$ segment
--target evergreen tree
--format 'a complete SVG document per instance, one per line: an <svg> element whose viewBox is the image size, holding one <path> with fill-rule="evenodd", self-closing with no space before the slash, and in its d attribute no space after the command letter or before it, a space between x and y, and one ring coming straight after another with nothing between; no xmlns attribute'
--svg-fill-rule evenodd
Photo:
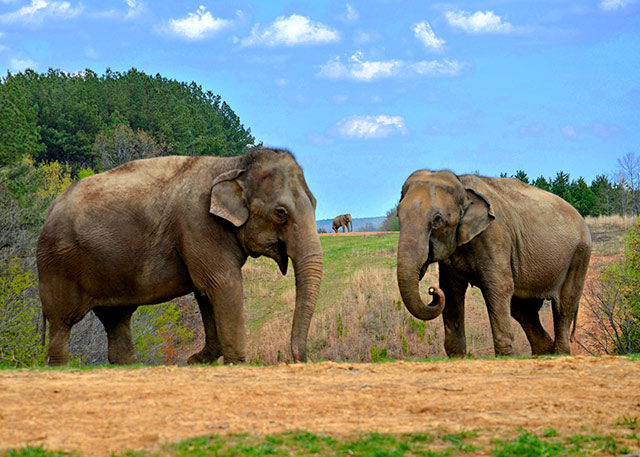
<svg viewBox="0 0 640 457"><path fill-rule="evenodd" d="M581 176L577 181L573 181L569 189L572 201L573 201L576 208L582 216L597 215L595 208L595 197L592 191L584 179Z"/></svg>
<svg viewBox="0 0 640 457"><path fill-rule="evenodd" d="M613 211L613 198L614 196L613 187L609 179L604 175L598 175L592 183L590 187L594 197L594 206L593 215L611 215Z"/></svg>
<svg viewBox="0 0 640 457"><path fill-rule="evenodd" d="M513 176L516 178L527 184L531 184L530 183L529 179L525 171L521 170L517 170L515 175Z"/></svg>
<svg viewBox="0 0 640 457"><path fill-rule="evenodd" d="M114 72L108 69L102 77L90 70L72 75L52 68L46 73L40 74L30 70L16 75L9 74L0 81L0 165L18 161L26 153L40 162L57 161L70 164L75 170L84 167L96 167L104 157L99 156L96 142L99 138L103 145L123 126L148 143L160 145L163 152L184 155L237 155L247 151L256 142L250 131L245 128L236 114L220 97L194 83L188 84L158 76L152 77L133 68L125 73ZM119 130L121 139L123 131Z"/></svg>
<svg viewBox="0 0 640 457"><path fill-rule="evenodd" d="M549 182L543 176L539 176L534 182L533 185L544 190L551 192L551 186Z"/></svg>
<svg viewBox="0 0 640 457"><path fill-rule="evenodd" d="M573 205L575 202L571 194L570 189L570 175L563 172L559 171L554 178L551 183L551 192L559 196L565 200Z"/></svg>

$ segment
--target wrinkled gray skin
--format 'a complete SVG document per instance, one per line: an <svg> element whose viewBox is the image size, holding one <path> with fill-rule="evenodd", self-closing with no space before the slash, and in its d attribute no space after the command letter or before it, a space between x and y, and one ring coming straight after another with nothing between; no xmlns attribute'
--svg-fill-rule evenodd
<svg viewBox="0 0 640 457"><path fill-rule="evenodd" d="M332 225L334 231L336 234L341 227L344 234L345 231L345 227L348 232L352 232L353 228L352 227L352 219L351 214L344 214L338 216L334 218Z"/></svg>
<svg viewBox="0 0 640 457"><path fill-rule="evenodd" d="M398 210L400 225L397 272L399 288L406 307L415 317L425 320L434 319L442 312L445 329L445 350L450 357L466 355L464 319L464 298L468 284L479 287L487 304L496 355L513 355L512 316L520 323L529 341L533 354L569 353L569 336L571 324L575 319L590 256L591 238L586 222L573 207L557 196L512 178L489 178L472 175L457 176L449 171L420 170L413 173L404 184ZM436 293L432 304L426 305L420 297L419 285L428 265L438 261L440 288L444 294L444 311ZM538 312L546 298L552 301L555 339L551 338L541 325Z"/></svg>
<svg viewBox="0 0 640 457"><path fill-rule="evenodd" d="M50 208L39 239L37 255L40 292L44 312L50 324L50 339L47 354L48 365L67 364L70 329L90 310L94 310L108 333L108 358L111 363L129 364L136 361L130 327L131 316L139 305L160 303L193 292L200 307L206 338L203 349L189 358L189 363L209 363L223 356L225 364L245 361L245 330L243 314L242 268L248 256L266 256L275 259L284 275L291 258L296 278L296 300L291 338L292 355L295 361L306 361L306 340L322 277L322 253L315 222L315 200L294 157L288 151L264 149L239 157L164 157L130 162L112 170L79 181L60 195Z"/></svg>

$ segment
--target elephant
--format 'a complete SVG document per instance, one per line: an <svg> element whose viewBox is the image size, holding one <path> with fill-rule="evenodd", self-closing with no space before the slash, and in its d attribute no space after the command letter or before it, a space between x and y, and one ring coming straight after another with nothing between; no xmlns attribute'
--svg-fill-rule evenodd
<svg viewBox="0 0 640 457"><path fill-rule="evenodd" d="M136 361L130 326L132 314L139 305L160 303L193 292L201 312L205 333L204 347L188 359L188 363L212 363L222 356L225 364L245 361L245 327L243 313L243 290L241 269L248 257L268 256L275 261L284 276L291 258L295 274L296 297L291 336L291 349L294 362L306 362L306 341L322 278L322 250L315 222L316 200L307 185L302 169L289 151L265 147L237 157L173 156L136 160L76 182L61 194L49 208L38 242L37 255L40 294L44 315L51 328L46 358L49 365L67 364L70 329L92 309L105 327L108 339L108 361L115 364L128 364Z"/></svg>
<svg viewBox="0 0 640 457"><path fill-rule="evenodd" d="M347 213L348 214L343 214L338 216L334 218L332 225L334 231L336 234L341 227L345 233L345 227L348 232L353 232L352 223L352 219L351 214Z"/></svg>
<svg viewBox="0 0 640 457"><path fill-rule="evenodd" d="M572 321L574 334L579 302L590 258L591 246L590 232L582 216L569 203L557 196L514 178L492 178L473 175L457 175L448 170L432 171L422 169L412 173L403 185L398 210L400 229L397 257L397 280L402 299L409 312L418 319L430 320L443 315L446 354L450 357L466 356L464 307L465 293L469 284L480 288L487 307L496 355L513 355L513 336L511 316L523 327L533 355L570 353L569 334ZM419 286L428 266L436 261L439 265L439 287L431 287L432 303L425 303L420 295ZM539 311L545 300L551 300L554 326L553 340L540 323Z"/></svg>

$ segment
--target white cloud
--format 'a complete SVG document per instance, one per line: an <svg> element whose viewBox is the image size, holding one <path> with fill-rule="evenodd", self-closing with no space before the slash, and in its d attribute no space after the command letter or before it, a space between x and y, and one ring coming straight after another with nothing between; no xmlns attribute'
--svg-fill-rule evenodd
<svg viewBox="0 0 640 457"><path fill-rule="evenodd" d="M144 8L143 3L139 0L124 0L129 8L127 12L126 19L132 19L139 16L142 12Z"/></svg>
<svg viewBox="0 0 640 457"><path fill-rule="evenodd" d="M179 19L170 19L168 25L168 30L172 33L190 40L200 40L229 26L232 21L213 17L211 13L207 11L205 6L200 6L195 13L189 13L187 17Z"/></svg>
<svg viewBox="0 0 640 457"><path fill-rule="evenodd" d="M376 139L385 138L397 133L406 134L406 128L404 118L400 116L376 115L378 116L359 116L355 115L344 119L339 122L337 126L337 130L340 136L347 138L362 139Z"/></svg>
<svg viewBox="0 0 640 457"><path fill-rule="evenodd" d="M325 77L332 79L354 79L364 81L370 81L375 79L391 77L398 73L402 64L399 60L377 61L362 61L363 53L357 52L350 57L350 62L346 64L341 61L340 57L337 57L333 60L322 66L319 75Z"/></svg>
<svg viewBox="0 0 640 457"><path fill-rule="evenodd" d="M441 61L436 60L426 61L422 61L411 64L410 68L419 75L429 76L452 77L458 76L468 65L466 62L460 62L456 60L445 59Z"/></svg>
<svg viewBox="0 0 640 457"><path fill-rule="evenodd" d="M577 135L577 133L574 126L570 124L569 124L561 128L562 133L565 137L571 139L576 139Z"/></svg>
<svg viewBox="0 0 640 457"><path fill-rule="evenodd" d="M357 10L351 5L347 3L346 6L346 11L347 9L346 16L346 20L349 21L355 21L359 19L359 14Z"/></svg>
<svg viewBox="0 0 640 457"><path fill-rule="evenodd" d="M69 18L74 17L80 14L82 10L81 6L74 7L68 2L50 2L47 0L31 0L31 4L23 7L13 12L0 15L0 21L7 23L21 22L34 23L38 23L47 17L60 18Z"/></svg>
<svg viewBox="0 0 640 457"><path fill-rule="evenodd" d="M601 9L608 11L614 11L624 7L629 4L633 2L633 0L602 0L599 5Z"/></svg>
<svg viewBox="0 0 640 457"><path fill-rule="evenodd" d="M400 60L370 61L363 60L363 52L357 52L349 58L349 62L345 63L338 56L321 67L319 76L331 79L351 79L359 81L368 81L399 76L411 76L409 75L452 77L459 75L467 65L466 63L447 59L441 61L435 60L430 61L406 62Z"/></svg>
<svg viewBox="0 0 640 457"><path fill-rule="evenodd" d="M464 11L449 11L445 12L446 19L451 27L458 28L470 33L502 33L507 34L515 31L515 27L508 22L504 21L500 16L496 15L491 11L484 12L478 11L472 14Z"/></svg>
<svg viewBox="0 0 640 457"><path fill-rule="evenodd" d="M11 58L9 68L14 72L22 72L28 68L32 69L36 69L37 63L32 60L27 58L25 59Z"/></svg>
<svg viewBox="0 0 640 457"><path fill-rule="evenodd" d="M313 44L333 42L337 41L341 38L338 32L321 23L313 21L306 17L294 14L288 17L280 16L270 25L264 26L257 24L253 27L250 36L241 41L244 46L258 45L262 44L271 46L280 45L292 46L306 44Z"/></svg>
<svg viewBox="0 0 640 457"><path fill-rule="evenodd" d="M416 38L424 44L428 48L437 49L441 49L444 44L447 42L443 39L436 37L429 23L425 21L415 24L413 30Z"/></svg>

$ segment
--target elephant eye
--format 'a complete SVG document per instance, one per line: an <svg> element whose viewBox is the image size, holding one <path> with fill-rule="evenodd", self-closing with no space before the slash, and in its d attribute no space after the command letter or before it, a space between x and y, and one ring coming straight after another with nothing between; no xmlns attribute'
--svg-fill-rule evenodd
<svg viewBox="0 0 640 457"><path fill-rule="evenodd" d="M287 210L283 207L277 207L274 211L275 217L277 221L283 225L287 223L288 219L288 214Z"/></svg>
<svg viewBox="0 0 640 457"><path fill-rule="evenodd" d="M437 214L433 219L432 223L432 227L435 228L440 227L442 224L443 226L444 221L441 215Z"/></svg>

